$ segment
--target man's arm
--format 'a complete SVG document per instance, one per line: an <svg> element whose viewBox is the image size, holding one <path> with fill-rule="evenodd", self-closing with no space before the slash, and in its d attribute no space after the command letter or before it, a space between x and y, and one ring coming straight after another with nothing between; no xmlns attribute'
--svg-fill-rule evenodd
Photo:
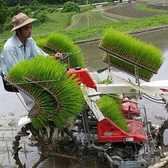
<svg viewBox="0 0 168 168"><path fill-rule="evenodd" d="M14 51L10 50L3 50L1 56L1 60L3 73L4 75L8 75L7 74L10 69L11 68L18 63L18 60L16 55Z"/></svg>

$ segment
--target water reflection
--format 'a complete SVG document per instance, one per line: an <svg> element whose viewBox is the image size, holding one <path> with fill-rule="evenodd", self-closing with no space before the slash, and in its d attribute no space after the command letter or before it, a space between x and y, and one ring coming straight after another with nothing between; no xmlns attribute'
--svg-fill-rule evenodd
<svg viewBox="0 0 168 168"><path fill-rule="evenodd" d="M168 33L168 29L165 29L161 30L157 30L155 31L142 33L134 35L134 37L144 41L148 43L150 43L161 49L163 52L168 49L168 39L167 41Z"/></svg>
<svg viewBox="0 0 168 168"><path fill-rule="evenodd" d="M99 50L98 44L99 46L100 41L96 41L92 42L79 44L78 45L81 49L81 51L83 54L86 67L90 70L97 70L107 66L104 62L103 64L102 58L103 60L103 55L104 51L100 49Z"/></svg>

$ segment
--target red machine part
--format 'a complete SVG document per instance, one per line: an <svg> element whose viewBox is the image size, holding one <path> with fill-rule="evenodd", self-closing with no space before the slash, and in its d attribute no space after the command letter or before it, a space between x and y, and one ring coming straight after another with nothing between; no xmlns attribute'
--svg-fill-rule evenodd
<svg viewBox="0 0 168 168"><path fill-rule="evenodd" d="M87 69L79 68L81 67L75 67L77 68L72 68L68 71L68 75L74 75L74 77L79 79L78 81L80 85L82 83L86 86L94 89L97 90L96 84L95 83L91 77Z"/></svg>
<svg viewBox="0 0 168 168"><path fill-rule="evenodd" d="M168 89L166 88L160 88L160 90L162 90L164 92L168 92Z"/></svg>
<svg viewBox="0 0 168 168"><path fill-rule="evenodd" d="M98 131L98 142L138 142L147 141L148 139L145 134L144 130L143 129L143 123L139 121L135 120L126 120L126 121L128 125L128 132L125 132L120 128L113 122L108 118L104 118L104 119L98 122L98 127L97 125Z"/></svg>
<svg viewBox="0 0 168 168"><path fill-rule="evenodd" d="M97 125L98 127L98 141L101 142L125 142L123 141L132 142L138 142L147 141L148 138L146 136L143 130L143 123L139 121L135 120L126 120L128 125L128 128L129 132L125 132L120 128L113 122L108 118L104 118L103 120L99 121ZM75 78L79 78L78 79L79 84L82 83L86 85L88 87L93 88L96 90L97 90L95 82L93 80L88 72L88 71L89 70L78 67L74 68L72 68L68 71L68 75L74 75ZM129 101L130 100L123 100L123 104L121 108L124 114L124 115L133 114L140 114L140 113L137 108L137 103Z"/></svg>
<svg viewBox="0 0 168 168"><path fill-rule="evenodd" d="M137 107L137 103L135 102L134 102L127 100L122 100L122 104L121 111L122 111L124 115L140 115L140 113Z"/></svg>

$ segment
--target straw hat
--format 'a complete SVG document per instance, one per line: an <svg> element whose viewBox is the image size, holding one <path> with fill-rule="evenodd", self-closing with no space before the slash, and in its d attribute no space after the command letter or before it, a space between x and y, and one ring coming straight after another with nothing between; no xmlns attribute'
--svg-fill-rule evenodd
<svg viewBox="0 0 168 168"><path fill-rule="evenodd" d="M12 30L11 31L11 32L15 30L28 24L36 20L36 19L29 18L26 14L22 13L18 13L20 14L15 15L12 20L12 22L14 26Z"/></svg>

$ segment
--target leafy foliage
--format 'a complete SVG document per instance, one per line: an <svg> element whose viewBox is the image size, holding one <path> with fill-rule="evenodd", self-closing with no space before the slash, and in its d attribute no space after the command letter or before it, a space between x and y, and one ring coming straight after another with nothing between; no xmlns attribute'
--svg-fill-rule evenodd
<svg viewBox="0 0 168 168"><path fill-rule="evenodd" d="M28 15L29 17L36 18L36 22L32 23L35 25L40 25L42 23L46 22L48 19L47 15L45 11L48 11L43 9L42 10L42 6L40 6L37 0L33 0L31 4L30 5L22 6L19 4L15 5L17 6L12 7L11 6L8 10L9 13L7 22L5 26L6 31L7 30L10 30L13 26L12 22L11 21L13 16L18 14L18 13L22 12Z"/></svg>
<svg viewBox="0 0 168 168"><path fill-rule="evenodd" d="M63 5L63 9L62 12L80 12L80 8L79 8L78 4L68 1L69 2L67 2Z"/></svg>
<svg viewBox="0 0 168 168"><path fill-rule="evenodd" d="M6 3L2 0L0 0L0 31L2 32L4 29L4 23L6 22L8 14L7 7Z"/></svg>
<svg viewBox="0 0 168 168"><path fill-rule="evenodd" d="M38 1L37 0L33 0L30 4L29 7L31 10L32 11L37 11L39 9L39 5L40 5Z"/></svg>
<svg viewBox="0 0 168 168"><path fill-rule="evenodd" d="M47 16L46 22L41 23L36 20L36 22L32 23L36 25L33 28L33 32L32 36L33 36L35 40L43 38L45 38L53 32L59 32L66 35L68 37L74 41L85 40L87 39L98 38L102 37L104 30L108 27L109 27L125 32L146 28L152 27L159 26L167 25L168 23L167 15L159 15L148 17L139 18L135 18L127 20L121 20L117 21L111 20L111 22L102 23L98 24L96 21L94 26L93 24L89 26L85 24L81 27L80 21L79 24L80 25L72 26L74 28L71 31L71 25L69 28L68 26L71 24L71 19L74 14L77 12L73 12L63 13L56 9L59 5L55 6L47 5L41 5L41 1L38 9L42 12ZM9 30L12 28L11 19L13 15L14 8L12 7L13 8L9 8L9 13L7 21L5 24L5 29L6 31L2 34L1 32L1 38L7 39L9 36ZM32 15L31 10L26 6L19 7L22 8L18 11L22 11L29 15L30 16ZM2 49L1 45L2 46L4 42L5 41L1 39L0 52ZM101 15L105 16L104 15L105 12L101 12ZM108 18L114 18L109 15ZM104 17L106 21L108 17ZM102 8L106 10L106 7ZM36 12L34 12L34 13L36 17ZM97 15L99 15L98 12ZM136 2L135 5L137 4Z"/></svg>
<svg viewBox="0 0 168 168"><path fill-rule="evenodd" d="M31 0L25 0L27 1L19 0L3 0L7 3L7 7L8 5L9 7L18 5L18 4L22 6L27 5L28 5L33 1Z"/></svg>

